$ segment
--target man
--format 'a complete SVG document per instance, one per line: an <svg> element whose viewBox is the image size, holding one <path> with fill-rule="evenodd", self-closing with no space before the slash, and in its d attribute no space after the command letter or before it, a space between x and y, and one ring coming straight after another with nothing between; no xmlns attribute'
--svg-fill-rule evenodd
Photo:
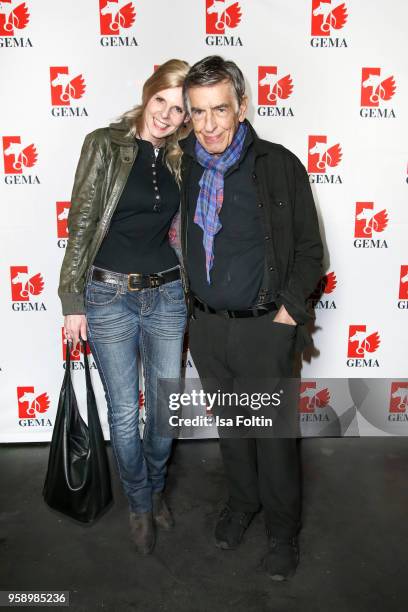
<svg viewBox="0 0 408 612"><path fill-rule="evenodd" d="M195 64L189 71L184 86L185 101L191 116L193 131L182 144L183 152L181 214L181 245L187 273L186 281L190 307L190 349L204 387L226 391L237 390L242 379L269 379L292 376L294 348L303 349L308 337L304 325L310 317L306 309L306 301L321 275L322 246L314 203L305 169L296 156L282 146L261 140L245 117L248 103L243 75L235 63L211 55ZM300 524L300 497L299 466L296 438L246 437L220 437L220 447L229 490L229 499L218 520L215 531L216 545L224 549L233 549L238 546L255 513L263 506L269 550L263 560L264 569L276 580L286 579L294 573L298 562L297 536Z"/></svg>

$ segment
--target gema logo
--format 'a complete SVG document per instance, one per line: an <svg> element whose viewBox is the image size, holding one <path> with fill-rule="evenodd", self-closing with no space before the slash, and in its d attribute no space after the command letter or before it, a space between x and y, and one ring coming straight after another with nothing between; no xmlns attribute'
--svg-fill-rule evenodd
<svg viewBox="0 0 408 612"><path fill-rule="evenodd" d="M37 175L27 174L25 170L35 166L37 162L38 156L36 148L34 144L21 144L21 136L5 136L2 138L4 171L5 175L4 180L6 184L41 184Z"/></svg>
<svg viewBox="0 0 408 612"><path fill-rule="evenodd" d="M42 293L44 288L44 281L41 273L31 274L28 270L28 266L10 266L10 273L12 310L17 311L39 311L46 310L44 303L36 301L36 297Z"/></svg>
<svg viewBox="0 0 408 612"><path fill-rule="evenodd" d="M82 73L72 77L69 73L69 68L66 66L59 67L50 67L50 79L51 101L52 107L51 114L55 117L89 116L87 110L83 107L73 106L72 102L83 97L86 87Z"/></svg>
<svg viewBox="0 0 408 612"><path fill-rule="evenodd" d="M334 291L337 285L337 280L334 270L321 277L315 289L308 300L309 305L317 309L324 309L328 310L337 308L335 301L326 297Z"/></svg>
<svg viewBox="0 0 408 612"><path fill-rule="evenodd" d="M376 234L382 233L386 228L388 224L388 214L386 209L374 213L374 202L356 202L355 214L354 243L354 247L359 248L389 248L385 239L376 238Z"/></svg>
<svg viewBox="0 0 408 612"><path fill-rule="evenodd" d="M18 37L15 35L27 27L30 19L29 11L25 2L21 3L16 2L13 0L4 0L0 2L0 47L33 47L31 40L22 36Z"/></svg>
<svg viewBox="0 0 408 612"><path fill-rule="evenodd" d="M395 381L391 383L389 408L388 421L408 421L408 382L403 382Z"/></svg>
<svg viewBox="0 0 408 612"><path fill-rule="evenodd" d="M293 81L290 74L283 75L279 74L277 66L258 66L258 116L274 116L293 117L294 115L292 108L288 106L282 106L278 105L281 100L286 100L293 94Z"/></svg>
<svg viewBox="0 0 408 612"><path fill-rule="evenodd" d="M381 68L377 67L372 68L362 67L361 88L361 103L360 116L363 118L396 118L393 108L384 107L384 102L388 102L394 95L396 91L396 85L394 76L390 75L384 78L381 74Z"/></svg>
<svg viewBox="0 0 408 612"><path fill-rule="evenodd" d="M67 221L69 212L71 206L71 202L59 201L61 202L56 202L56 218L57 236L58 240L57 244L58 248L66 248L68 236L69 236L68 231Z"/></svg>
<svg viewBox="0 0 408 612"><path fill-rule="evenodd" d="M145 410L145 396L143 391L139 389L139 424L144 425L145 425L146 419Z"/></svg>
<svg viewBox="0 0 408 612"><path fill-rule="evenodd" d="M72 346L70 352L71 370L83 370L85 365L81 361L81 355L83 355L83 346L79 341L76 346ZM61 328L62 350L63 368L66 369L66 361L67 339L66 339L64 327ZM89 359L89 364L90 368L97 369L97 367L93 359ZM86 353L88 356L92 356L89 344L88 342L86 345Z"/></svg>
<svg viewBox="0 0 408 612"><path fill-rule="evenodd" d="M100 30L101 37L100 42L101 46L121 47L138 46L135 37L123 35L127 30L133 26L136 18L136 12L134 2L123 1L119 0L99 0L99 8Z"/></svg>
<svg viewBox="0 0 408 612"><path fill-rule="evenodd" d="M399 296L398 309L408 309L408 264L404 265L401 265L400 269L399 290L398 294Z"/></svg>
<svg viewBox="0 0 408 612"><path fill-rule="evenodd" d="M306 422L317 421L321 422L330 420L327 414L323 409L329 405L330 401L330 393L327 387L318 389L316 381L306 381L300 383L299 398L299 410L301 422Z"/></svg>
<svg viewBox="0 0 408 612"><path fill-rule="evenodd" d="M235 1L221 0L205 0L206 22L206 37L205 41L208 46L243 46L242 39L238 36L230 35L230 31L238 27L241 22L242 16L242 11L240 3Z"/></svg>
<svg viewBox="0 0 408 612"><path fill-rule="evenodd" d="M347 367L379 367L378 359L373 359L368 355L376 352L380 344L380 336L378 331L373 332L368 334L367 331L366 325L350 325L349 330L347 356Z"/></svg>
<svg viewBox="0 0 408 612"><path fill-rule="evenodd" d="M342 179L340 175L330 173L329 170L338 166L342 158L342 150L339 143L333 144L328 144L326 135L314 135L308 137L308 167L309 179L311 183L315 183L342 184Z"/></svg>
<svg viewBox="0 0 408 612"><path fill-rule="evenodd" d="M335 4L328 0L312 0L311 21L311 33L312 37L310 43L312 47L346 47L348 46L345 38L332 37L335 34L345 26L348 18L347 9L344 2Z"/></svg>
<svg viewBox="0 0 408 612"><path fill-rule="evenodd" d="M18 411L19 425L24 427L31 426L52 426L51 420L42 416L48 411L50 404L48 393L44 392L38 395L34 386L27 386L23 387L17 387L17 395Z"/></svg>

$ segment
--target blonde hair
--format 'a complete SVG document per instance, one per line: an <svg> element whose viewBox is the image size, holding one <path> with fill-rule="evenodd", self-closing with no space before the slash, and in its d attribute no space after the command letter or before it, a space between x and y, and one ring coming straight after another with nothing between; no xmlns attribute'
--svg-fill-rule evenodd
<svg viewBox="0 0 408 612"><path fill-rule="evenodd" d="M126 119L129 124L129 134L136 137L142 128L144 112L147 104L152 97L160 91L170 88L178 87L182 87L186 76L189 70L189 64L182 60L172 59L159 66L151 76L146 81L143 86L142 95L142 103L121 115L120 119ZM180 183L182 151L178 143L179 140L187 136L191 128L184 123L182 123L175 133L166 138L164 154L164 159L167 166L177 179Z"/></svg>

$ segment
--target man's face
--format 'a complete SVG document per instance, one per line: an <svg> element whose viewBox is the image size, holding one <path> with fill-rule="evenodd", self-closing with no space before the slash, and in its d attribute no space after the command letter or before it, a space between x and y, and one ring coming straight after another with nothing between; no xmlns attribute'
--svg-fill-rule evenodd
<svg viewBox="0 0 408 612"><path fill-rule="evenodd" d="M197 139L208 153L217 155L222 154L231 143L240 122L244 121L247 108L247 101L245 97L239 107L232 84L226 80L215 85L194 87L188 90L191 112L192 125Z"/></svg>

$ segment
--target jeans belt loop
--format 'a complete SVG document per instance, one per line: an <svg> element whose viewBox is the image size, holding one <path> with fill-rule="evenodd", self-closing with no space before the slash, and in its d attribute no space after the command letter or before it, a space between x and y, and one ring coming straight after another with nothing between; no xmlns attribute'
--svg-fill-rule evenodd
<svg viewBox="0 0 408 612"><path fill-rule="evenodd" d="M156 275L150 275L150 287L148 288L157 288L162 284L164 284L164 278L160 275ZM161 280L162 280L162 282L158 282Z"/></svg>

